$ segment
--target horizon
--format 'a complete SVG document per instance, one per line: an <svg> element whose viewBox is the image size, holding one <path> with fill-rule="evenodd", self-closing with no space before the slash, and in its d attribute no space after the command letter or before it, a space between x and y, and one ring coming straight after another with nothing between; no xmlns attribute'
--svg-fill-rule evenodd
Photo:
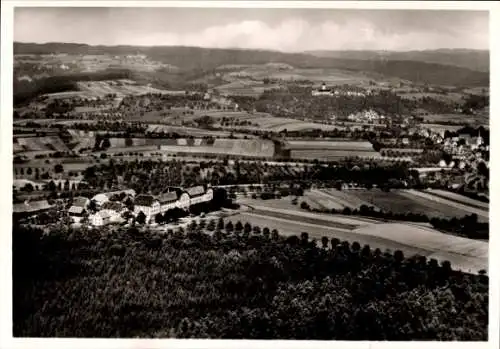
<svg viewBox="0 0 500 349"><path fill-rule="evenodd" d="M123 44L115 45L89 44L81 42L60 42L56 41L38 42L33 42L13 41L14 44L37 45L73 45L95 47L106 47L113 48L117 47L146 48L194 48L216 50L264 51L285 53L288 54L308 54L316 52L396 52L400 53L413 52L425 52L448 51L485 51L490 52L489 48L484 49L464 48L466 47L448 48L422 49L420 50L396 50L372 49L374 50L366 49L346 49L324 50L310 50L290 52L273 49L259 48L217 47L210 47L186 45L131 45Z"/></svg>
<svg viewBox="0 0 500 349"><path fill-rule="evenodd" d="M489 50L489 15L488 11L426 10L372 10L338 9L273 9L251 8L130 8L54 7L50 8L16 7L14 14L14 41L24 43L63 43L84 44L92 46L129 46L152 47L173 46L230 49L268 50L289 53L298 53L310 51L378 51L399 52L437 50L442 49Z"/></svg>

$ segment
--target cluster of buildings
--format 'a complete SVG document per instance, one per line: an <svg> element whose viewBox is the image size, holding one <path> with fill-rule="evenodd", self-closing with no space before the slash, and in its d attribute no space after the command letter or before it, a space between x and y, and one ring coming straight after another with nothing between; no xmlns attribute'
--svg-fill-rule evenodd
<svg viewBox="0 0 500 349"><path fill-rule="evenodd" d="M173 187L167 188L167 192L157 196L146 194L136 195L135 191L131 190L127 190L96 194L92 199L81 197L74 198L72 205L68 210L68 214L72 218L73 222L80 222L84 217L88 217L89 222L95 226L101 226L113 223L123 223L127 214L137 216L142 212L146 218L146 223L153 223L157 214L164 214L168 211L175 209L187 211L191 206L203 203L207 203L211 201L213 197L213 192L212 188L203 186L194 186L196 187L186 188ZM128 206L124 202L129 201L133 203L134 210L130 211Z"/></svg>
<svg viewBox="0 0 500 349"><path fill-rule="evenodd" d="M349 96L364 97L368 94L369 94L373 93L371 91L363 92L352 90L344 90L336 89L336 90L329 88L323 83L318 89L313 89L311 93L312 96Z"/></svg>
<svg viewBox="0 0 500 349"><path fill-rule="evenodd" d="M206 186L196 186L188 188L169 187L165 193L158 195L141 194L136 196L135 191L130 189L97 194L90 199L85 197L73 197L70 207L65 211L73 223L80 223L87 219L92 226L102 226L115 223L124 223L129 218L144 214L146 223L153 223L158 214L164 214L172 210L181 210L185 212L189 211L192 206L211 202L213 198L213 188ZM35 217L40 214L55 209L59 212L64 212L63 203L51 204L46 200L39 200L13 204L13 214L18 217L23 218Z"/></svg>
<svg viewBox="0 0 500 349"><path fill-rule="evenodd" d="M355 113L357 114L352 114L348 115L347 119L352 122L382 122L387 118L383 115L380 115L376 112L372 110L364 110L366 111Z"/></svg>

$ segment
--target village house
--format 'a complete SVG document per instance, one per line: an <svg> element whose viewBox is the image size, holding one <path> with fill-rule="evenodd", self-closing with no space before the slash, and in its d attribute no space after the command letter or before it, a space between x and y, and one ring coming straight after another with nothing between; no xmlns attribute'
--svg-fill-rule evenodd
<svg viewBox="0 0 500 349"><path fill-rule="evenodd" d="M92 225L97 226L103 226L111 223L111 217L112 217L109 211L105 210L96 213L88 217Z"/></svg>
<svg viewBox="0 0 500 349"><path fill-rule="evenodd" d="M73 200L72 204L68 210L68 213L72 220L76 223L80 222L85 215L87 215L87 209L90 202L91 201L87 198L83 197L74 197Z"/></svg>
<svg viewBox="0 0 500 349"><path fill-rule="evenodd" d="M458 138L460 139L458 140L463 140L467 146L471 145L472 143L472 138L470 134L459 134Z"/></svg>
<svg viewBox="0 0 500 349"><path fill-rule="evenodd" d="M97 212L93 215L89 216L89 219L92 225L97 226L101 226L114 223L120 223L124 221L122 215L128 210L122 202L108 201L101 205L101 210Z"/></svg>

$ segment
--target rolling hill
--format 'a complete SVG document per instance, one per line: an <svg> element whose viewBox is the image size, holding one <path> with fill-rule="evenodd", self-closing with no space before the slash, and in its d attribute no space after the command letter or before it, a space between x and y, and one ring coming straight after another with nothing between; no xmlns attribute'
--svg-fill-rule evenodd
<svg viewBox="0 0 500 349"><path fill-rule="evenodd" d="M357 59L360 57L351 57L347 53L342 57L320 57L316 55L303 53L287 53L274 51L230 49L218 49L194 47L167 46L147 47L121 46L91 46L83 44L50 43L44 44L19 43L15 42L14 47L14 54L45 54L62 53L78 55L112 55L143 54L156 61L179 67L185 73L190 72L205 73L225 65L239 65L279 63L302 69L317 68L332 68L352 71L377 73L386 76L435 85L446 85L468 87L489 86L489 73L447 64L429 63L416 60L403 59L399 60L385 59ZM173 74L167 74L165 78L168 79ZM441 61L447 60L441 57Z"/></svg>
<svg viewBox="0 0 500 349"><path fill-rule="evenodd" d="M307 53L318 57L342 59L369 60L378 61L376 60L397 61L414 61L419 62L454 66L484 72L488 72L490 63L489 55L489 51L485 50L453 49L441 49L437 50L413 51L401 52L379 51L308 51Z"/></svg>

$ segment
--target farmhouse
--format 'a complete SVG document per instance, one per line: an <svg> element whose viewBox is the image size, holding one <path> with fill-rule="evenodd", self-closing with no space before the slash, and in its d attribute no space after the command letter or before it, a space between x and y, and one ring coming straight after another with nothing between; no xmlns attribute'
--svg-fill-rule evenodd
<svg viewBox="0 0 500 349"><path fill-rule="evenodd" d="M75 222L79 222L87 213L87 208L90 202L91 201L87 198L83 197L75 197L73 200L72 205L68 210L69 215L72 219Z"/></svg>

